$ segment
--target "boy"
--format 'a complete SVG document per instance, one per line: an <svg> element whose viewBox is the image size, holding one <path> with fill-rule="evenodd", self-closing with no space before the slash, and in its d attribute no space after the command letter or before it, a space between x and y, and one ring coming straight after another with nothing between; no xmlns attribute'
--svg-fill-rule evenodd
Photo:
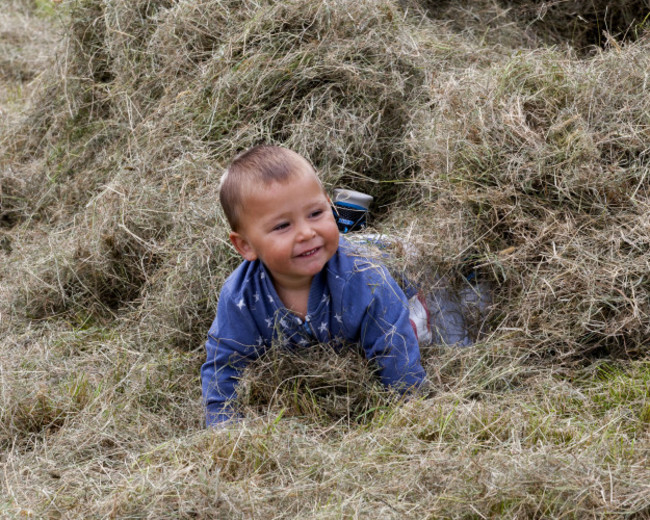
<svg viewBox="0 0 650 520"><path fill-rule="evenodd" d="M206 345L207 359L201 370L203 394L208 426L215 426L238 416L230 403L235 398L238 379L246 365L261 354L274 341L299 348L316 343L360 343L368 359L375 361L379 377L385 386L403 393L420 387L425 381L417 338L410 319L409 300L383 266L362 257L339 234L329 200L311 164L295 152L276 146L257 146L236 157L221 180L220 201L231 227L230 240L244 260L225 282L220 295L216 317L210 329Z"/></svg>

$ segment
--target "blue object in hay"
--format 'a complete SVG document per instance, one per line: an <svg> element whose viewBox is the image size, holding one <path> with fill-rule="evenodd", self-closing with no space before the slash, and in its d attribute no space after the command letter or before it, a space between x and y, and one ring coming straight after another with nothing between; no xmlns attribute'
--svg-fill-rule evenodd
<svg viewBox="0 0 650 520"><path fill-rule="evenodd" d="M340 232L344 234L350 232L364 229L367 225L367 217L373 197L357 191L344 189L335 189L333 196L333 211L336 222Z"/></svg>

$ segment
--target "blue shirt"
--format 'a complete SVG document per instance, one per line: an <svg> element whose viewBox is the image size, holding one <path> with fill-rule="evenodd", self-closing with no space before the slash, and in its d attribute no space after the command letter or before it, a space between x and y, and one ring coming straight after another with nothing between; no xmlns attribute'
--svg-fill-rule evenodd
<svg viewBox="0 0 650 520"><path fill-rule="evenodd" d="M342 237L337 252L313 279L309 295L307 313L304 321L285 307L277 294L267 269L260 261L245 261L227 278L220 295L216 317L209 331L206 346L207 358L201 369L203 395L208 427L230 419L237 415L230 402L235 398L238 381L247 364L261 355L272 343L304 347L314 343L360 343L367 358L376 362L378 375L385 386L402 392L421 385L425 378L425 373L421 365L418 342L409 319L409 304L406 296L384 266L363 256Z"/></svg>

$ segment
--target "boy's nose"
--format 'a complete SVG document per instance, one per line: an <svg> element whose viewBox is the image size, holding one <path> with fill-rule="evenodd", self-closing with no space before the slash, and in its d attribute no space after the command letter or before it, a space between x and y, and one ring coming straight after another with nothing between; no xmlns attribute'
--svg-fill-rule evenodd
<svg viewBox="0 0 650 520"><path fill-rule="evenodd" d="M302 222L299 226L297 233L297 238L300 240L308 240L314 237L316 233L312 226L307 222Z"/></svg>

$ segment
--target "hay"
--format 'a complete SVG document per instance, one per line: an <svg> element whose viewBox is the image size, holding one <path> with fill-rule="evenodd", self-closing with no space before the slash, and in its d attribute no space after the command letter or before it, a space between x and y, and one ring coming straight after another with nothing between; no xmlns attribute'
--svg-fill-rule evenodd
<svg viewBox="0 0 650 520"><path fill-rule="evenodd" d="M1 69L14 95L0 94L0 108L9 115L0 128L0 358L0 460L3 466L1 514L40 517L313 517L525 517L648 516L648 347L650 331L649 128L647 3L559 2L554 3L369 1L65 0L55 8L12 0L11 15L0 13L0 29L20 24L57 28L40 39L3 29ZM239 260L229 243L216 191L223 168L235 153L259 141L287 145L311 159L327 185L359 189L376 196L370 221L376 231L399 236L418 252L397 254L390 263L421 281L443 278L458 287L469 263L495 292L489 332L476 347L459 351L423 345L422 357L435 393L398 405L378 387L366 362L354 350L335 356L325 344L301 356L273 351L247 371L241 397L248 421L220 431L203 432L198 374L206 331L214 315L219 288ZM42 47L60 40L54 59Z"/></svg>
<svg viewBox="0 0 650 520"><path fill-rule="evenodd" d="M586 0L571 1L561 0L536 2L516 0L485 0L446 2L427 0L401 0L402 4L412 9L422 10L428 18L441 22L470 38L485 42L492 46L503 46L514 49L556 46L563 49L570 49L583 56L592 55L602 48L613 46L620 48L620 42L635 41L642 37L647 27L649 4L647 0L622 1Z"/></svg>
<svg viewBox="0 0 650 520"><path fill-rule="evenodd" d="M455 206L458 219L451 227L468 230L471 223L480 223L473 236L480 236L479 242L462 244L494 253L509 246L516 250L505 258L488 257L485 267L501 283L503 326L523 332L538 351L582 356L588 351L603 347L605 352L634 354L648 339L648 280L643 271L647 265L648 223L647 147L644 143L648 130L647 97L644 93L647 65L636 66L645 59L644 46L631 46L626 49L633 58L626 72L619 71L607 86L599 82L616 61L616 53L600 56L587 62L572 62L562 55L548 52L517 56L485 73L468 73L456 96L439 97L442 110L453 110L454 99L462 99L474 108L454 119L442 115L432 121L423 141L423 170L431 171L432 192L443 195L433 205L433 219ZM450 253L459 250L447 237L437 235L432 242ZM627 92L625 101L611 93Z"/></svg>

